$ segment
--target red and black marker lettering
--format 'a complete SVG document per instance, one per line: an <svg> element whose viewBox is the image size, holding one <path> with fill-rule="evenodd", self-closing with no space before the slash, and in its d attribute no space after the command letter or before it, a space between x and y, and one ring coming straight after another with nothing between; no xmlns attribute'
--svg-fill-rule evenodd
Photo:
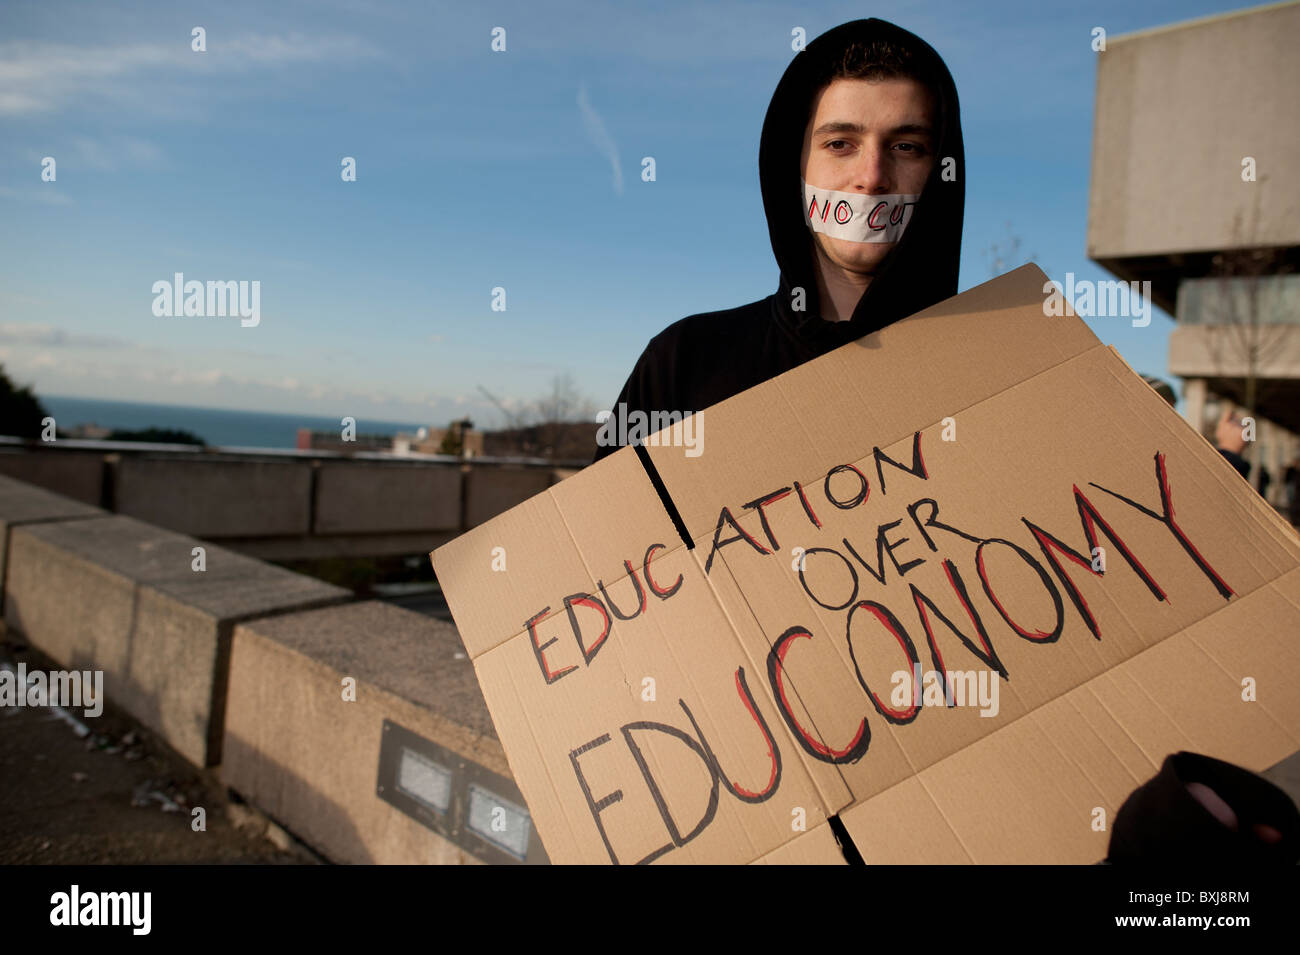
<svg viewBox="0 0 1300 955"><path fill-rule="evenodd" d="M572 631L586 664L590 664L611 633L612 621L602 602L591 594L579 593L564 597L563 601ZM603 622L602 630L590 648L585 645L574 608L576 606L585 606L600 612Z"/></svg>
<svg viewBox="0 0 1300 955"><path fill-rule="evenodd" d="M875 601L861 601L850 610L846 630L846 640L858 682L871 700L877 712L892 724L901 725L910 723L920 714L921 698L914 698L910 707L903 710L896 710L886 705L868 685L861 671L853 645L852 634L854 616L857 611L864 610L873 615L898 642L909 662L907 672L912 674L919 663L919 657L916 647L901 623L887 607Z"/></svg>
<svg viewBox="0 0 1300 955"><path fill-rule="evenodd" d="M885 481L882 463L887 463L896 468L911 474L924 480L928 480L928 472L925 465L921 449L921 432L917 430L914 434L913 449L913 462L911 467L905 466L889 457L877 447L873 448L873 454L875 461L882 495L886 493Z"/></svg>
<svg viewBox="0 0 1300 955"><path fill-rule="evenodd" d="M824 493L828 501L838 508L844 510L851 509L860 505L868 498L870 490L868 479L853 464L844 464L832 468L827 474L824 481ZM856 475L861 483L858 493L846 501L842 501L834 497L831 493L831 478L836 474L850 471Z"/></svg>
<svg viewBox="0 0 1300 955"><path fill-rule="evenodd" d="M662 543L651 544L643 557L643 572L648 589L659 598L666 600L675 594L680 588L683 582L683 577L680 573L673 585L666 589L660 588L651 575L649 567L652 555L656 550L666 548Z"/></svg>
<svg viewBox="0 0 1300 955"><path fill-rule="evenodd" d="M1101 640L1099 627L1085 599L1054 554L1053 549L1095 576L1100 577L1101 573L1093 568L1091 560L1085 557L1040 527L1034 524L1026 518L1022 517L1022 521L1031 532L1065 589L1066 594L1079 612L1095 639Z"/></svg>
<svg viewBox="0 0 1300 955"><path fill-rule="evenodd" d="M821 743L799 724L793 713L784 685L784 660L791 641L801 637L811 638L812 634L804 627L794 626L785 631L773 644L768 656L768 677L779 709L787 725L800 745L808 754L821 761L833 764L854 763L861 759L870 746L870 729L864 716L856 734L847 746L838 750Z"/></svg>
<svg viewBox="0 0 1300 955"><path fill-rule="evenodd" d="M633 582L638 602L638 607L636 611L630 614L624 614L608 595L603 580L598 580L598 589L604 602L616 618L624 621L634 619L645 611L647 602L646 594L630 561L625 559L624 565L629 577Z"/></svg>
<svg viewBox="0 0 1300 955"><path fill-rule="evenodd" d="M737 692L751 717L759 727L767 747L771 770L768 782L761 791L753 792L735 783L723 769L716 755L711 748L690 710L683 700L679 701L709 757L713 763L722 782L734 796L743 802L755 804L768 800L778 789L782 773L782 763L780 751L767 723L758 709L747 683L743 667L738 667L736 673L736 684Z"/></svg>
<svg viewBox="0 0 1300 955"><path fill-rule="evenodd" d="M773 551L779 550L779 545L772 531L764 509L767 505L782 499L790 493L791 488L787 486L743 505L744 508L757 510L763 530Z"/></svg>
<svg viewBox="0 0 1300 955"><path fill-rule="evenodd" d="M760 554L765 555L771 553L761 545L738 524L728 508L724 506L721 511L715 531L712 547L705 564L705 574L709 573L715 556L722 547L744 540ZM724 526L729 526L736 531L735 535L722 540L721 535Z"/></svg>
<svg viewBox="0 0 1300 955"><path fill-rule="evenodd" d="M808 501L800 482L794 480L793 485L797 493L803 508L810 521L819 529L823 526L812 509Z"/></svg>
<svg viewBox="0 0 1300 955"><path fill-rule="evenodd" d="M984 538L966 533L951 526L937 521L938 504L934 499L924 498L917 501L907 506L907 510L918 530L931 550L937 552L939 548L927 532L926 528L933 528L951 533L966 540L979 544ZM922 505L930 505L930 514L923 524L918 518L918 512Z"/></svg>
<svg viewBox="0 0 1300 955"><path fill-rule="evenodd" d="M552 638L545 643L539 646L537 642L536 624L548 615L551 607L547 606L540 612L525 622L525 627L529 633L531 645L547 685L552 684L561 678L577 669L576 665L570 666L557 672L551 671L544 657L544 652L546 648L557 642L558 638Z"/></svg>
<svg viewBox="0 0 1300 955"><path fill-rule="evenodd" d="M651 721L636 721L624 725L620 728L628 747L640 770L672 841L672 845L680 848L700 834L711 822L716 812L719 800L719 785L720 779L717 769L699 742L683 731L670 725ZM690 831L683 835L670 811L663 794L645 757L632 734L635 730L660 732L681 741L701 759L710 774L712 782L710 796L704 815ZM658 855L653 853L641 862L651 862Z"/></svg>
<svg viewBox="0 0 1300 955"><path fill-rule="evenodd" d="M614 865L620 864L609 838L600 814L610 806L622 800L623 794L620 788L598 800L594 799L579 763L580 756L610 741L611 737L606 733L570 751L569 757L578 781L606 849ZM671 844L661 849L659 854L672 848Z"/></svg>
<svg viewBox="0 0 1300 955"><path fill-rule="evenodd" d="M1011 541L998 538L990 538L981 542L976 551L977 570L985 593L1001 617L1019 636L1032 641L1046 643L1056 642L1063 630L1064 620L1063 601L1059 591L1042 565L1026 551ZM1052 598L1056 615L1056 621L1052 631L1028 630L1012 620L1001 602L994 593L989 581L983 553L984 547L990 544L1001 544L1009 547L1036 572L1045 589Z"/></svg>
<svg viewBox="0 0 1300 955"><path fill-rule="evenodd" d="M797 573L800 583L808 597L823 608L834 611L842 610L850 606L858 596L859 578L852 564L841 554L832 548L814 547L805 550L802 558L799 562ZM851 575L853 582L852 590L848 598L842 603L837 605L826 603L813 593L808 583L805 571L808 556L815 553L830 553L840 558L848 569Z"/></svg>
<svg viewBox="0 0 1300 955"><path fill-rule="evenodd" d="M1158 451L1155 456L1156 471L1162 512L1158 514L1126 497L1092 482L1091 485L1115 497L1168 527L1185 551L1191 558L1199 569L1209 578L1219 594L1227 601L1235 592L1203 557L1174 520L1174 508L1166 471L1165 455Z"/></svg>

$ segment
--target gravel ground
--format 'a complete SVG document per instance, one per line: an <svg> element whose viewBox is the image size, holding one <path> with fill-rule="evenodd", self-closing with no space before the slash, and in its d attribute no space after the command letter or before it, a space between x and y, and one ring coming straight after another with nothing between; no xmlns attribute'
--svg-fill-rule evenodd
<svg viewBox="0 0 1300 955"><path fill-rule="evenodd" d="M268 819L230 793L211 770L198 770L128 716L106 705L100 717L69 720L50 707L0 706L0 864L311 864L321 860ZM10 638L0 642L0 667L25 663L28 671L57 669L56 665ZM195 807L204 809L205 831L193 829Z"/></svg>

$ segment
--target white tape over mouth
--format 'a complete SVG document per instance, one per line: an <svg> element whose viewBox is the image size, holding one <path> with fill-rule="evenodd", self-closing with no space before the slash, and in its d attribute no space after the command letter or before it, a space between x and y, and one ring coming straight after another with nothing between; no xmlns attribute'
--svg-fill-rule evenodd
<svg viewBox="0 0 1300 955"><path fill-rule="evenodd" d="M871 195L836 191L812 186L801 179L803 204L805 219L811 230L837 238L855 242L892 243L900 239L921 196L902 194Z"/></svg>

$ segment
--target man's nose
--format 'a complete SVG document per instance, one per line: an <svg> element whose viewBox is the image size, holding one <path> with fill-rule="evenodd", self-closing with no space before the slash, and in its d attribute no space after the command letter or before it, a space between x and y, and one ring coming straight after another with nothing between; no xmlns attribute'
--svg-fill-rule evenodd
<svg viewBox="0 0 1300 955"><path fill-rule="evenodd" d="M854 172L853 188L871 195L889 194L894 192L893 169L892 158L885 147L873 147L861 149Z"/></svg>

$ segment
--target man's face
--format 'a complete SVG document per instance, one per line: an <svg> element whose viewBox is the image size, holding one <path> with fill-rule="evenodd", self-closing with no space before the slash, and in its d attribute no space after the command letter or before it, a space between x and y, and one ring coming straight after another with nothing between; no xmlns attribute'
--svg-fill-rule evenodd
<svg viewBox="0 0 1300 955"><path fill-rule="evenodd" d="M926 87L912 79L897 78L874 80L837 78L814 98L804 136L800 166L802 180L817 188L868 195L921 194L935 160L934 101ZM812 232L816 245L830 261L848 271L871 275L896 243L856 242Z"/></svg>

